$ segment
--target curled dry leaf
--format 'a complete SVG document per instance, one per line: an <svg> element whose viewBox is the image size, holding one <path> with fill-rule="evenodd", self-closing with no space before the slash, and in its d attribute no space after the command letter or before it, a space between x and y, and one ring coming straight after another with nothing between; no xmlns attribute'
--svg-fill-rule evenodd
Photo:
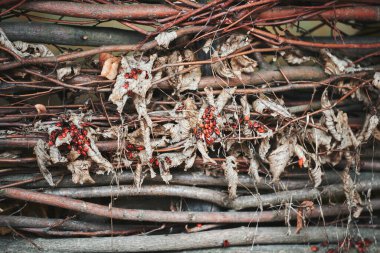
<svg viewBox="0 0 380 253"><path fill-rule="evenodd" d="M13 44L7 37L3 30L3 29L0 28L0 45L5 47L6 48L10 49L11 51L21 57L25 57L24 56Z"/></svg>
<svg viewBox="0 0 380 253"><path fill-rule="evenodd" d="M347 114L341 111L338 111L337 118L337 128L341 134L341 140L340 144L337 148L342 150L349 147L357 147L361 144L360 143L356 138L351 128L348 123L348 118Z"/></svg>
<svg viewBox="0 0 380 253"><path fill-rule="evenodd" d="M270 171L272 175L273 179L273 182L279 181L280 176L284 170L288 163L291 157L292 153L292 145L288 143L290 142L285 142L285 143L279 146L279 147L272 151L268 157L268 159L270 167Z"/></svg>
<svg viewBox="0 0 380 253"><path fill-rule="evenodd" d="M354 218L358 218L363 210L362 203L363 205L360 195L356 189L356 187L353 181L348 172L348 171L347 167L342 173L343 187L349 209L351 209Z"/></svg>
<svg viewBox="0 0 380 253"><path fill-rule="evenodd" d="M255 158L251 158L250 161L248 172L249 175L255 179L255 181L259 183L261 180L261 176L260 178L258 171L259 173L259 163Z"/></svg>
<svg viewBox="0 0 380 253"><path fill-rule="evenodd" d="M137 163L136 168L134 171L134 184L136 188L140 191L143 181L142 175L143 169L143 165L142 167L141 163Z"/></svg>
<svg viewBox="0 0 380 253"><path fill-rule="evenodd" d="M47 145L43 140L39 139L36 144L34 148L34 154L36 155L37 163L41 173L50 186L55 186L54 182L53 181L52 175L48 169L47 170L47 166L51 165L50 157L46 151L48 147L47 146Z"/></svg>
<svg viewBox="0 0 380 253"><path fill-rule="evenodd" d="M229 68L228 63L227 61L223 61L219 60L211 64L212 69L215 73L224 78L234 78L235 76L231 69ZM212 56L215 57L216 57L217 53L216 53Z"/></svg>
<svg viewBox="0 0 380 253"><path fill-rule="evenodd" d="M266 156L271 146L270 145L270 139L268 136L267 138L263 138L261 142L260 141L259 149L258 153L260 158L264 161L267 161Z"/></svg>
<svg viewBox="0 0 380 253"><path fill-rule="evenodd" d="M379 117L378 119L377 115L371 115L367 114L366 117L363 127L359 134L357 138L358 142L360 142L367 141L371 136L373 134L379 123Z"/></svg>
<svg viewBox="0 0 380 253"><path fill-rule="evenodd" d="M307 135L311 143L315 143L316 145L317 150L319 146L321 146L328 151L331 149L331 145L332 137L323 131L317 128L313 128L308 130Z"/></svg>
<svg viewBox="0 0 380 253"><path fill-rule="evenodd" d="M49 151L50 159L51 160L53 164L63 163L67 163L68 161L68 159L62 155L57 147L58 146L52 145L54 146L49 147Z"/></svg>
<svg viewBox="0 0 380 253"><path fill-rule="evenodd" d="M75 66L68 66L57 69L57 79L61 81L63 81L65 77L72 77L80 74L81 66L79 65Z"/></svg>
<svg viewBox="0 0 380 253"><path fill-rule="evenodd" d="M94 184L95 182L90 175L89 170L91 166L91 161L87 160L75 160L77 161L70 162L67 166L68 170L72 172L72 181L77 184L77 183L81 184L88 183Z"/></svg>
<svg viewBox="0 0 380 253"><path fill-rule="evenodd" d="M102 70L100 75L110 80L114 80L117 77L120 63L121 59L118 57L112 57L107 59L106 59L103 65Z"/></svg>
<svg viewBox="0 0 380 253"><path fill-rule="evenodd" d="M242 73L253 73L254 69L257 65L256 61L253 60L246 56L238 56L233 58L222 61L217 61L211 64L212 70L220 76L226 78L240 77ZM227 56L235 51L243 47L248 45L252 40L249 36L240 34L233 34L228 37L226 41L219 45L213 53L212 55L214 59L219 59L217 58Z"/></svg>
<svg viewBox="0 0 380 253"><path fill-rule="evenodd" d="M240 102L242 106L242 111L243 117L245 117L249 118L250 116L250 111L251 107L249 103L248 104L248 100L247 95L245 95L241 97Z"/></svg>
<svg viewBox="0 0 380 253"><path fill-rule="evenodd" d="M95 172L98 174L102 174L105 172L109 173L110 172L114 169L112 164L106 159L102 156L96 145L94 141L91 137L88 136L90 140L90 147L89 147L86 145L89 149L87 154L90 159L96 163L99 169Z"/></svg>
<svg viewBox="0 0 380 253"><path fill-rule="evenodd" d="M374 87L375 86L377 89L380 89L380 72L377 72L375 73L373 78L374 78L372 83Z"/></svg>
<svg viewBox="0 0 380 253"><path fill-rule="evenodd" d="M348 60L344 60L340 59L332 54L327 49L323 49L320 51L323 61L324 59L325 65L325 73L331 75L339 75L345 73L346 73L348 68L354 64L352 62Z"/></svg>
<svg viewBox="0 0 380 253"><path fill-rule="evenodd" d="M178 93L188 90L197 90L202 75L200 66L195 67L190 65L190 66L181 65L179 66L168 66L166 69L166 73L170 78L169 83L174 89ZM175 64L185 62L192 62L196 60L194 52L187 49L183 51L175 51L170 54L167 61L168 64ZM181 74L180 72L186 72Z"/></svg>
<svg viewBox="0 0 380 253"><path fill-rule="evenodd" d="M275 117L279 115L280 115L287 118L291 117L291 115L287 108L286 108L282 105L274 101L268 97L262 94L261 94L259 98L254 101L252 106L255 111L262 114L267 110L272 111L271 115Z"/></svg>
<svg viewBox="0 0 380 253"><path fill-rule="evenodd" d="M228 156L227 158L226 156L226 161L227 162L223 163L222 168L223 168L225 177L228 183L228 186L229 198L232 199L236 198L237 196L236 192L238 183L238 174L237 169L236 171L237 165L236 158L233 156Z"/></svg>
<svg viewBox="0 0 380 253"><path fill-rule="evenodd" d="M280 55L284 58L286 62L293 65L297 65L310 61L312 58L308 56L304 56L303 52L302 51L298 49L293 49L295 50L281 51L280 50Z"/></svg>
<svg viewBox="0 0 380 253"><path fill-rule="evenodd" d="M215 107L216 105L215 106L215 101L213 93L213 88L211 87L205 87L204 90L206 94L206 100L208 104L209 105ZM198 114L201 116L203 115L203 112ZM202 105L205 107L207 107L207 105ZM206 108L201 108L201 110L204 109Z"/></svg>
<svg viewBox="0 0 380 253"><path fill-rule="evenodd" d="M216 113L219 114L220 114L227 103L232 97L232 96L235 92L237 88L238 87L234 87L232 88L227 88L223 89L221 93L219 95L217 99L215 104L216 108Z"/></svg>
<svg viewBox="0 0 380 253"><path fill-rule="evenodd" d="M299 234L302 229L304 226L304 214L305 210L308 212L312 211L314 208L314 204L312 201L306 200L300 204L300 205L297 210L297 219L296 234Z"/></svg>
<svg viewBox="0 0 380 253"><path fill-rule="evenodd" d="M250 74L254 73L255 69L257 66L257 62L247 56L243 55L244 56L238 56L231 59L230 58L230 63L233 74L239 78L240 78L242 73L246 74Z"/></svg>
<svg viewBox="0 0 380 253"><path fill-rule="evenodd" d="M173 32L163 32L157 35L155 38L156 41L159 46L163 46L164 48L168 48L171 41L175 40L177 38L177 34L176 31L171 31Z"/></svg>
<svg viewBox="0 0 380 253"><path fill-rule="evenodd" d="M314 168L309 168L309 174L314 184L315 189L318 185L319 187L322 182L322 178L323 174L321 169L320 162L317 160L318 158L315 159L315 164Z"/></svg>
<svg viewBox="0 0 380 253"><path fill-rule="evenodd" d="M184 163L185 163L185 169L192 167L195 157L193 154L195 150L195 146L191 146L184 150L182 153L178 152L164 153L157 156L158 161L159 159L159 164L160 172L162 179L167 183L172 179L172 175L170 173L170 168L174 168L179 166Z"/></svg>
<svg viewBox="0 0 380 253"><path fill-rule="evenodd" d="M252 40L250 36L242 34L231 34L224 43L221 44L219 48L218 46L217 52L218 51L220 56L226 56L241 48L250 44Z"/></svg>
<svg viewBox="0 0 380 253"><path fill-rule="evenodd" d="M46 107L42 104L35 104L35 107L37 111L37 114L43 114L47 112L47 111Z"/></svg>
<svg viewBox="0 0 380 253"><path fill-rule="evenodd" d="M217 164L215 160L209 157L207 150L207 147L205 143L201 140L197 140L197 148L198 150L201 154L203 159L203 163L210 163Z"/></svg>
<svg viewBox="0 0 380 253"><path fill-rule="evenodd" d="M207 40L203 46L202 49L204 52L204 53L208 54L210 51L212 47L213 40L214 39L211 38L207 39Z"/></svg>
<svg viewBox="0 0 380 253"><path fill-rule="evenodd" d="M36 44L28 43L20 41L15 41L13 43L16 49L20 51L23 55L23 57L52 57L55 55L44 45L40 44Z"/></svg>
<svg viewBox="0 0 380 253"><path fill-rule="evenodd" d="M342 137L341 135L336 128L336 117L334 112L332 108L331 110L331 104L328 98L328 92L326 88L322 95L321 100L321 104L325 118L325 124L327 128L336 141L341 141Z"/></svg>

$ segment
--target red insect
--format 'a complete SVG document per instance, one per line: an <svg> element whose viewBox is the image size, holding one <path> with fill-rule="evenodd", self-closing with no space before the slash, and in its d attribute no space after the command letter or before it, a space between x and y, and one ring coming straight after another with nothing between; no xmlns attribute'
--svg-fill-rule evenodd
<svg viewBox="0 0 380 253"><path fill-rule="evenodd" d="M165 157L165 159L166 163L170 165L172 162L172 161L169 157Z"/></svg>
<svg viewBox="0 0 380 253"><path fill-rule="evenodd" d="M310 249L312 252L316 252L320 249L316 246L314 245L310 247Z"/></svg>
<svg viewBox="0 0 380 253"><path fill-rule="evenodd" d="M223 243L223 247L225 248L230 246L230 242L228 240L224 240Z"/></svg>

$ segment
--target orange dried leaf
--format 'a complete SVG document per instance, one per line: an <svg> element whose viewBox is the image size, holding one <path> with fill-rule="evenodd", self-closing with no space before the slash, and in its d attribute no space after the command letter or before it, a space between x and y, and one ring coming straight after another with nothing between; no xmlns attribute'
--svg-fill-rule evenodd
<svg viewBox="0 0 380 253"><path fill-rule="evenodd" d="M110 80L114 80L116 77L118 73L119 65L121 60L117 57L111 57L113 58L108 58L104 63L101 73L101 76L105 77Z"/></svg>
<svg viewBox="0 0 380 253"><path fill-rule="evenodd" d="M108 53L100 53L99 56L99 66L102 68L103 67L106 60L115 57L112 54Z"/></svg>
<svg viewBox="0 0 380 253"><path fill-rule="evenodd" d="M46 107L42 104L35 104L35 108L36 108L38 114L42 114L47 112L47 111Z"/></svg>

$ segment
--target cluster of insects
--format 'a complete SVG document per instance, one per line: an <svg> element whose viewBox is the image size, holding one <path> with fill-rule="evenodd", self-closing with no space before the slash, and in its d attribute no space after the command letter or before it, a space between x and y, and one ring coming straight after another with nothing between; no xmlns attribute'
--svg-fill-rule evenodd
<svg viewBox="0 0 380 253"><path fill-rule="evenodd" d="M151 157L149 161L153 168L158 168L159 166L159 159L158 161L157 157L153 157L155 156ZM169 157L166 157L164 158L166 163L169 165L171 165L172 161Z"/></svg>
<svg viewBox="0 0 380 253"><path fill-rule="evenodd" d="M87 130L82 128L78 128L74 123L67 121L63 120L55 124L57 128L58 127L61 129L55 129L50 133L48 145L52 147L55 143L57 138L61 140L65 138L70 134L71 139L68 145L67 142L59 147L60 150L69 152L72 150L76 151L82 156L86 157L89 149L90 141L87 135ZM83 127L86 125L84 124L81 126Z"/></svg>
<svg viewBox="0 0 380 253"><path fill-rule="evenodd" d="M266 133L267 131L265 126L261 123L257 121L250 120L250 116L246 115L242 121L244 120L245 123L248 124L249 128L254 130L259 133Z"/></svg>
<svg viewBox="0 0 380 253"><path fill-rule="evenodd" d="M204 139L208 145L210 145L214 143L215 139L213 136L214 134L218 136L221 134L219 129L217 126L216 122L215 107L211 106L208 106L205 110L203 115L202 116L202 122L198 124L197 128L194 129L194 132L198 140L199 139Z"/></svg>
<svg viewBox="0 0 380 253"><path fill-rule="evenodd" d="M134 157L134 153L140 151L144 150L145 148L144 146L140 146L129 143L129 144L126 145L126 154L128 158L129 159L133 159Z"/></svg>
<svg viewBox="0 0 380 253"><path fill-rule="evenodd" d="M140 69L134 68L133 67L129 73L125 73L124 75L125 79L132 79L137 80L139 75L142 74L143 71ZM129 87L129 83L127 82L125 82L124 87L126 89L130 88ZM145 78L145 79L149 79L149 76L147 72L146 71Z"/></svg>

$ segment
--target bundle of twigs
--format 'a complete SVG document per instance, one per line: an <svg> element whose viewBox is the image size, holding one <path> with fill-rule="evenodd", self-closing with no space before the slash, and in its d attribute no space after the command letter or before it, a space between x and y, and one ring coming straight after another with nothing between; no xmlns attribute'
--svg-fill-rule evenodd
<svg viewBox="0 0 380 253"><path fill-rule="evenodd" d="M380 189L380 175L378 114L380 84L378 32L380 5L372 0L338 1L291 1L269 0L247 1L194 1L190 0L166 1L11 1L0 1L0 212L1 247L9 252L39 250L50 252L131 252L191 250L212 248L234 252L271 252L281 250L285 252L340 251L375 252L380 235L377 226L380 201L376 196ZM329 29L332 36L315 36L320 29Z"/></svg>

